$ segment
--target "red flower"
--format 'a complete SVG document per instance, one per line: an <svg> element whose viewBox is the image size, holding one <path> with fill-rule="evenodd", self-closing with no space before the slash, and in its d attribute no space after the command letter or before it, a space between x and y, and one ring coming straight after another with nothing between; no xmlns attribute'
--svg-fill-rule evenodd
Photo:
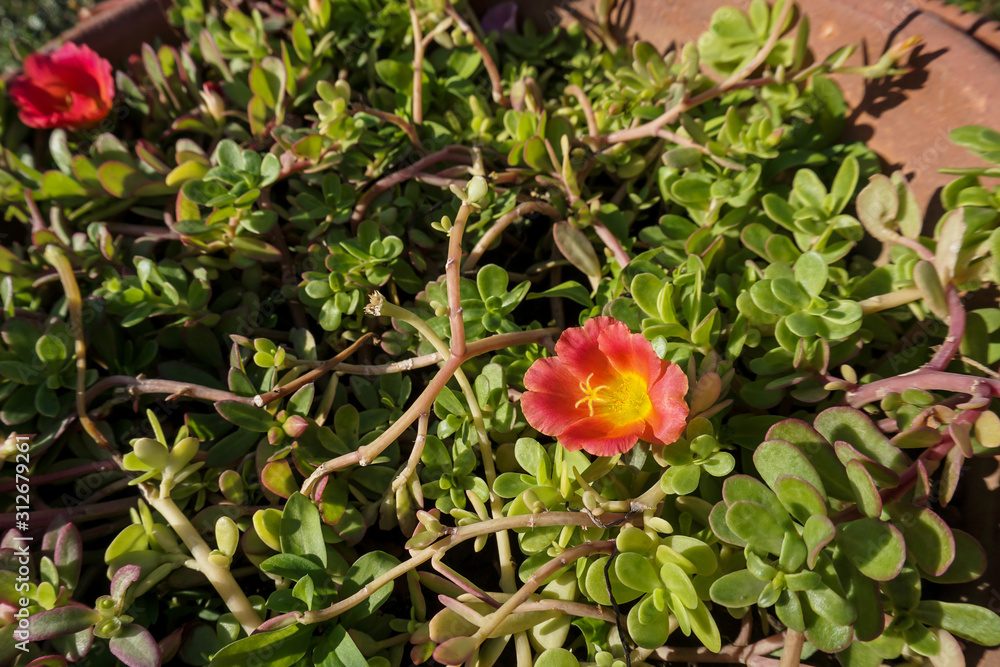
<svg viewBox="0 0 1000 667"><path fill-rule="evenodd" d="M555 347L557 357L538 359L525 374L526 391L521 398L522 409L529 424L543 434L555 437L570 451L581 449L598 456L611 456L629 451L640 438L653 444L670 444L677 440L685 427L688 407L684 400L688 385L686 374L675 364L658 358L651 344L640 334L632 334L624 323L609 317L596 317L587 321L583 327L565 330Z"/></svg>
<svg viewBox="0 0 1000 667"><path fill-rule="evenodd" d="M47 54L33 53L24 60L24 73L14 78L9 87L11 97L18 107L20 120L29 127L44 129L60 127L77 130L94 126L107 116L111 109L115 90L111 65L88 47L67 43L57 50Z"/></svg>

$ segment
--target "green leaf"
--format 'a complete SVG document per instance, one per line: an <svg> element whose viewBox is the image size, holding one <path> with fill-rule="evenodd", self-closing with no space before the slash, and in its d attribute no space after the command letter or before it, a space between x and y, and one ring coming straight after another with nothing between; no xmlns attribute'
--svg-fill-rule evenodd
<svg viewBox="0 0 1000 667"><path fill-rule="evenodd" d="M376 550L362 555L354 563L345 575L344 582L341 589L341 600L357 592L378 577L386 573L399 564L399 560L392 556L381 551ZM392 591L394 585L393 580L389 582L372 592L370 596L356 606L344 613L341 617L342 623L353 624L361 619L372 615L385 601Z"/></svg>
<svg viewBox="0 0 1000 667"><path fill-rule="evenodd" d="M967 533L956 529L952 529L953 538L955 543L955 557L952 563L944 573L938 576L925 574L925 578L936 583L965 583L979 578L986 571L987 563L985 550L976 539Z"/></svg>
<svg viewBox="0 0 1000 667"><path fill-rule="evenodd" d="M236 401L220 401L215 404L216 411L225 419L245 430L263 433L276 424L270 414L262 408Z"/></svg>
<svg viewBox="0 0 1000 667"><path fill-rule="evenodd" d="M848 462L846 469L856 500L858 508L865 516L877 519L882 513L882 502L877 486L865 467L859 460L853 459Z"/></svg>
<svg viewBox="0 0 1000 667"><path fill-rule="evenodd" d="M743 569L722 576L713 583L710 589L710 595L713 602L729 608L737 608L748 607L755 604L761 592L768 582L759 579L751 574L749 570Z"/></svg>
<svg viewBox="0 0 1000 667"><path fill-rule="evenodd" d="M805 525L811 517L816 515L827 516L827 507L824 496L809 482L800 477L790 474L788 475L780 475L775 479L773 484L775 492L779 500L789 513L801 523Z"/></svg>
<svg viewBox="0 0 1000 667"><path fill-rule="evenodd" d="M539 654L534 664L534 667L580 667L579 660L568 650L564 648L548 648ZM638 642L634 634L630 633L634 640ZM661 642L652 648L657 648L663 643ZM669 626L669 623L665 621L662 625Z"/></svg>
<svg viewBox="0 0 1000 667"><path fill-rule="evenodd" d="M31 615L27 628L28 636L27 640L33 642L39 642L59 636L76 633L89 628L102 618L97 612L82 605L73 604L48 610L44 610Z"/></svg>
<svg viewBox="0 0 1000 667"><path fill-rule="evenodd" d="M780 553L784 532L770 512L763 505L751 501L741 500L729 505L726 515L726 523L734 533L754 547L776 555Z"/></svg>
<svg viewBox="0 0 1000 667"><path fill-rule="evenodd" d="M755 466L763 479L770 486L774 489L776 480L781 475L795 475L809 484L824 497L826 492L821 477L814 466L798 447L785 440L769 440L760 444L754 452L753 458Z"/></svg>
<svg viewBox="0 0 1000 667"><path fill-rule="evenodd" d="M297 581L302 578L308 576L315 581L320 581L326 576L324 568L312 559L290 553L281 553L270 557L260 563L259 567L262 571Z"/></svg>
<svg viewBox="0 0 1000 667"><path fill-rule="evenodd" d="M905 562L906 552L903 535L895 526L870 518L863 518L838 525L835 539L838 546L842 549L853 564L864 574L870 578L879 581L886 581L896 577Z"/></svg>
<svg viewBox="0 0 1000 667"><path fill-rule="evenodd" d="M908 556L924 571L933 576L940 576L946 572L956 557L956 544L951 530L942 518L928 508L900 501L889 504L886 509L893 523L900 528L905 539Z"/></svg>
<svg viewBox="0 0 1000 667"><path fill-rule="evenodd" d="M257 633L234 642L222 648L213 658L208 667L245 667L251 664L269 667L289 667L301 660L308 650L314 627L310 625L292 624L283 628L269 632Z"/></svg>
<svg viewBox="0 0 1000 667"><path fill-rule="evenodd" d="M324 635L322 641L313 651L312 660L316 667L368 667L369 663L364 657L353 640L341 624L337 624Z"/></svg>
<svg viewBox="0 0 1000 667"><path fill-rule="evenodd" d="M327 549L323 537L319 511L315 504L301 493L295 492L289 498L282 512L280 527L280 537L281 551L317 560L323 566L327 566Z"/></svg>
<svg viewBox="0 0 1000 667"><path fill-rule="evenodd" d="M796 261L794 265L794 274L796 282L812 297L819 296L827 282L829 273L827 263L819 253L811 251L802 254Z"/></svg>
<svg viewBox="0 0 1000 667"><path fill-rule="evenodd" d="M1000 616L990 610L972 604L943 602L930 600L924 600L910 613L915 619L929 626L943 629L961 638L986 646L995 646L1000 644Z"/></svg>
<svg viewBox="0 0 1000 667"><path fill-rule="evenodd" d="M109 646L111 653L129 667L159 667L161 663L161 652L158 644L149 631L135 624L130 624L123 628L119 634L109 640Z"/></svg>
<svg viewBox="0 0 1000 667"><path fill-rule="evenodd" d="M411 64L389 59L380 60L375 63L375 71L380 80L395 91L404 94L409 95L413 84L413 68Z"/></svg>
<svg viewBox="0 0 1000 667"><path fill-rule="evenodd" d="M859 451L890 469L900 473L908 467L908 460L904 453L892 445L887 438L867 415L856 409L847 407L835 407L825 410L817 416L814 422L815 429L826 438L827 442L845 441Z"/></svg>
<svg viewBox="0 0 1000 667"><path fill-rule="evenodd" d="M480 268L476 276L476 281L480 296L484 301L492 296L502 297L507 291L509 280L507 272L499 266L493 264L489 264Z"/></svg>
<svg viewBox="0 0 1000 667"><path fill-rule="evenodd" d="M553 227L553 233L556 244L563 256L584 273L595 286L601 275L601 264L591 243L584 232L567 221L559 221Z"/></svg>
<svg viewBox="0 0 1000 667"><path fill-rule="evenodd" d="M623 552L616 557L614 563L615 572L623 584L638 591L651 592L660 587L659 576L647 557L631 552Z"/></svg>

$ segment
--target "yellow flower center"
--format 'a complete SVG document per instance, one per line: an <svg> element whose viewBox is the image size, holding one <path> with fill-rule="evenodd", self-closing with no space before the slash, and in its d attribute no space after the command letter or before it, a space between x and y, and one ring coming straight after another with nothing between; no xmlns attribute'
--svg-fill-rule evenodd
<svg viewBox="0 0 1000 667"><path fill-rule="evenodd" d="M579 386L584 395L574 406L587 405L589 416L594 416L594 404L598 405L603 413L614 413L619 420L627 422L646 419L652 410L652 405L649 397L647 384L641 376L636 374L622 374L621 381L612 386L604 385L591 387L592 373Z"/></svg>

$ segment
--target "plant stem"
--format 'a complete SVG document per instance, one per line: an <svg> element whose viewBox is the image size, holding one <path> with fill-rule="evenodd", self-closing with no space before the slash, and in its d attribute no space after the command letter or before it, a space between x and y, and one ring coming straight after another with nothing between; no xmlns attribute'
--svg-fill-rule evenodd
<svg viewBox="0 0 1000 667"><path fill-rule="evenodd" d="M425 47L418 14L413 0L407 0L413 34L414 49L412 95L412 108L411 115L415 124L422 124L423 120L422 99L422 84L423 62Z"/></svg>
<svg viewBox="0 0 1000 667"><path fill-rule="evenodd" d="M559 332L555 327L493 336L468 345L464 357L451 356L445 363L423 391L399 419L371 443L353 452L324 462L306 479L301 488L303 495L310 496L319 480L335 471L354 464L367 465L402 434L421 414L430 410L437 396L451 377L464 361L484 353L518 345L532 343ZM379 314L373 310L371 314Z"/></svg>
<svg viewBox="0 0 1000 667"><path fill-rule="evenodd" d="M949 283L946 288L946 296L949 314L948 330L943 343L932 359L922 368L940 371L945 369L958 352L964 335L966 323L966 313L957 290L953 283Z"/></svg>
<svg viewBox="0 0 1000 667"><path fill-rule="evenodd" d="M403 131L417 150L421 153L427 153L417 133L415 126L397 115L390 112L383 111L360 103L352 103L353 111L366 113L380 120L394 125ZM419 70L415 70L414 78L419 79ZM415 109L418 100L415 94L414 101ZM418 123L423 120L415 120Z"/></svg>
<svg viewBox="0 0 1000 667"><path fill-rule="evenodd" d="M462 250L461 246L465 228L471 208L468 204L463 202L459 209L452 227L449 232L449 251L445 266L448 302L448 313L451 332L451 355L460 356L465 354L467 344L464 325L463 312L461 305L460 286L461 277L460 269Z"/></svg>
<svg viewBox="0 0 1000 667"><path fill-rule="evenodd" d="M509 107L509 101L503 92L502 81L499 71L489 52L476 33L468 23L455 9L450 0L445 0L445 8L447 13L455 22L471 39L474 47L481 56L482 62L488 73L492 86L492 96L494 102L504 107Z"/></svg>
<svg viewBox="0 0 1000 667"><path fill-rule="evenodd" d="M376 198L387 190L398 184L409 180L429 166L447 160L458 162L468 161L468 157L460 153L467 151L466 147L454 145L449 145L436 152L426 156L406 167L383 178L375 183L357 203L351 217L352 226L358 224L362 220L367 209Z"/></svg>
<svg viewBox="0 0 1000 667"><path fill-rule="evenodd" d="M861 308L864 315L876 313L888 309L903 305L923 298L922 292L916 287L908 287L885 294L867 298L857 303Z"/></svg>
<svg viewBox="0 0 1000 667"><path fill-rule="evenodd" d="M559 219L563 216L555 207L546 202L534 200L520 203L513 209L496 220L468 254L461 271L467 272L475 268L482 256L511 223L530 213L540 213L554 219Z"/></svg>
<svg viewBox="0 0 1000 667"><path fill-rule="evenodd" d="M283 385L279 385L270 391L256 396L251 399L253 405L261 407L281 397L292 394L303 386L313 382L337 367L342 361L355 353L360 347L374 338L374 333L365 333L345 349L319 366L297 378Z"/></svg>
<svg viewBox="0 0 1000 667"><path fill-rule="evenodd" d="M325 609L304 612L299 622L305 624L313 624L333 618L357 605L384 585L433 558L436 554L441 553L469 539L503 530L530 527L565 526L594 526L592 517L585 512L561 511L536 514L510 516L484 521L450 529L451 533L375 579L355 594L337 602ZM625 514L609 514L604 517L610 522L627 519ZM642 518L636 515L633 520Z"/></svg>
<svg viewBox="0 0 1000 667"><path fill-rule="evenodd" d="M75 399L78 418L85 431L103 449L112 451L112 455L117 461L121 456L114 452L111 445L86 413L86 345L82 314L82 299L80 290L71 265L63 249L55 244L48 244L43 251L46 260L56 269L64 290L71 321L71 330L74 340L74 348L77 373Z"/></svg>
<svg viewBox="0 0 1000 667"><path fill-rule="evenodd" d="M588 133L591 138L595 138L599 137L599 129L591 103L582 89L577 84L569 84L564 90L564 92L573 95L577 100L580 105L587 123Z"/></svg>
<svg viewBox="0 0 1000 667"><path fill-rule="evenodd" d="M804 642L804 634L790 628L786 632L785 639L786 639L780 660L780 667L798 667Z"/></svg>
<svg viewBox="0 0 1000 667"><path fill-rule="evenodd" d="M471 638L475 641L477 646L489 637L499 626L502 622L534 593L545 581L548 577L579 558L598 553L612 553L615 547L615 542L610 540L595 542L587 542L568 549L558 556L553 558L534 571L525 584L506 600L501 607L487 616L485 622L479 627Z"/></svg>
<svg viewBox="0 0 1000 667"><path fill-rule="evenodd" d="M847 392L847 401L850 406L858 408L879 400L891 393L900 393L910 388L968 394L972 396L1000 396L1000 380L933 370L918 370L910 373L880 380L861 386Z"/></svg>
<svg viewBox="0 0 1000 667"><path fill-rule="evenodd" d="M106 519L118 516L135 506L136 499L132 497L91 505L82 505L71 507L40 510L30 513L30 524L36 526L44 526L59 517L78 522ZM0 530L7 530L13 528L17 522L14 512L6 514L0 514Z"/></svg>
<svg viewBox="0 0 1000 667"><path fill-rule="evenodd" d="M89 463L45 474L33 475L27 483L32 486L56 483L61 481L79 478L95 472L118 470L118 466L113 461L105 460ZM0 494L12 493L15 489L15 482L0 484Z"/></svg>
<svg viewBox="0 0 1000 667"><path fill-rule="evenodd" d="M241 588L227 568L223 568L213 563L209 558L211 550L187 517L177 506L169 496L160 497L158 490L149 489L145 495L150 505L160 513L189 549L197 564L198 570L207 578L248 635L252 634L262 622Z"/></svg>

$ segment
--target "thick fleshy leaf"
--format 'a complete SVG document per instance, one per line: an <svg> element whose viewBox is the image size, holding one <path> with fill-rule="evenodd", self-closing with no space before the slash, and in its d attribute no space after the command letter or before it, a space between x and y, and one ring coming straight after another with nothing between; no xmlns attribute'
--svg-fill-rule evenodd
<svg viewBox="0 0 1000 667"><path fill-rule="evenodd" d="M877 486L861 462L857 460L852 460L847 463L846 469L855 497L858 509L866 516L872 518L878 518L882 511L882 502Z"/></svg>
<svg viewBox="0 0 1000 667"><path fill-rule="evenodd" d="M842 465L840 465L833 447L818 431L799 419L787 419L774 424L767 432L767 439L780 439L793 443L807 457L823 480L826 493L830 496L845 501L854 501L847 476Z"/></svg>
<svg viewBox="0 0 1000 667"><path fill-rule="evenodd" d="M245 667L267 654L267 667L289 667L299 661L307 652L313 632L314 626L308 625L293 624L271 632L261 632L238 640L222 648L212 659L209 667Z"/></svg>
<svg viewBox="0 0 1000 667"><path fill-rule="evenodd" d="M837 543L854 565L867 576L877 581L885 581L891 579L897 575L905 562L906 553L905 544L902 533L893 525L872 518L864 518L838 525L835 539Z"/></svg>
<svg viewBox="0 0 1000 667"><path fill-rule="evenodd" d="M399 560L392 556L381 551L371 551L358 558L352 565L345 575L343 585L341 589L341 597L345 598L360 590L376 578L384 574L399 564ZM394 585L392 581L377 589L366 599L342 615L341 619L345 623L351 624L374 613L385 601L392 592Z"/></svg>
<svg viewBox="0 0 1000 667"><path fill-rule="evenodd" d="M748 542L731 530L726 521L727 507L724 502L719 502L713 508L709 515L709 524L713 532L721 541L741 547L747 546Z"/></svg>
<svg viewBox="0 0 1000 667"><path fill-rule="evenodd" d="M39 612L28 618L28 641L37 642L63 635L74 634L89 628L102 617L94 610L81 605L75 604Z"/></svg>
<svg viewBox="0 0 1000 667"><path fill-rule="evenodd" d="M236 401L221 401L215 404L216 409L223 418L244 429L256 432L265 432L276 423L268 412L262 408Z"/></svg>
<svg viewBox="0 0 1000 667"><path fill-rule="evenodd" d="M725 607L734 608L746 607L755 604L761 592L767 583L754 576L749 570L743 569L724 575L715 581L710 588L710 594L712 601Z"/></svg>
<svg viewBox="0 0 1000 667"><path fill-rule="evenodd" d="M807 564L809 568L814 568L820 552L836 536L836 527L827 516L817 514L809 517L804 526L802 537L808 549Z"/></svg>
<svg viewBox="0 0 1000 667"><path fill-rule="evenodd" d="M129 667L159 667L161 660L160 649L155 639L146 629L134 624L130 624L122 629L118 635L109 640L109 648L115 656Z"/></svg>
<svg viewBox="0 0 1000 667"><path fill-rule="evenodd" d="M859 451L877 462L898 473L902 472L908 466L908 459L902 451L891 445L887 437L883 434L869 417L859 410L848 407L835 407L825 410L817 416L814 422L815 429L826 438L827 442L845 441Z"/></svg>
<svg viewBox="0 0 1000 667"><path fill-rule="evenodd" d="M776 555L780 554L784 531L769 511L763 505L751 501L741 500L729 505L726 515L726 522L732 531L749 543L751 547L758 548Z"/></svg>
<svg viewBox="0 0 1000 667"><path fill-rule="evenodd" d="M737 475L728 476L723 485L723 497L728 506L740 500L748 500L764 505L783 530L788 531L794 530L793 522L773 491L759 481L747 475Z"/></svg>
<svg viewBox="0 0 1000 667"><path fill-rule="evenodd" d="M656 570L647 558L636 553L625 552L620 554L615 558L614 565L615 571L622 583L636 590L651 592L660 586Z"/></svg>
<svg viewBox="0 0 1000 667"><path fill-rule="evenodd" d="M260 481L267 490L283 498L288 498L299 489L298 485L296 481L289 462L287 459L268 462L261 471L260 476Z"/></svg>
<svg viewBox="0 0 1000 667"><path fill-rule="evenodd" d="M962 583L972 581L980 577L985 572L987 565L986 553L981 544L971 535L961 530L951 529L955 546L955 557L951 564L945 572L937 576L924 573L925 578L936 583Z"/></svg>
<svg viewBox="0 0 1000 667"><path fill-rule="evenodd" d="M856 617L855 609L848 601L823 584L816 587L802 592L799 599L805 599L811 608L819 615L836 625L849 625L853 623Z"/></svg>
<svg viewBox="0 0 1000 667"><path fill-rule="evenodd" d="M775 480L780 475L786 474L798 476L810 484L824 496L825 489L821 478L816 469L798 447L787 441L781 440L769 440L760 444L754 452L753 458L755 466L766 483L773 489Z"/></svg>
<svg viewBox="0 0 1000 667"><path fill-rule="evenodd" d="M844 595L856 611L857 616L853 624L855 636L859 641L870 641L882 635L885 625L885 617L883 613L882 598L879 588L879 583L865 576L855 567L841 550L833 552L832 567L838 576L838 580L843 583ZM917 588L919 597L919 584Z"/></svg>
<svg viewBox="0 0 1000 667"><path fill-rule="evenodd" d="M842 625L836 624L823 617L808 604L801 604L802 614L805 627L805 635L810 644L822 651L830 653L839 652L848 646L851 642L853 632L850 625Z"/></svg>
<svg viewBox="0 0 1000 667"><path fill-rule="evenodd" d="M813 515L827 516L827 506L823 496L815 487L803 478L790 474L783 474L778 476L773 480L772 485L779 500L785 508L794 518L804 525Z"/></svg>
<svg viewBox="0 0 1000 667"><path fill-rule="evenodd" d="M63 523L54 533L51 528L43 540L43 549L50 553L52 559L55 564L62 583L72 590L78 581L82 562L82 544L79 532L75 525L71 523Z"/></svg>
<svg viewBox="0 0 1000 667"><path fill-rule="evenodd" d="M995 646L1000 644L1000 616L988 609L976 605L961 603L951 603L924 599L911 613L915 619L929 626L943 629L958 637L986 646Z"/></svg>
<svg viewBox="0 0 1000 667"><path fill-rule="evenodd" d="M672 630L670 607L664 603L661 609L657 609L652 594L648 594L642 601L632 607L627 617L627 626L629 635L638 646L645 648L656 649L663 645ZM542 664L542 656L540 656L534 665Z"/></svg>
<svg viewBox="0 0 1000 667"><path fill-rule="evenodd" d="M115 572L110 587L110 596L120 603L125 602L125 596L129 587L141 578L141 568L137 565L132 564L121 567Z"/></svg>
<svg viewBox="0 0 1000 667"><path fill-rule="evenodd" d="M928 508L902 502L893 502L886 508L894 524L901 529L906 542L907 554L922 570L934 576L939 576L946 572L956 557L956 544L951 530L942 518Z"/></svg>
<svg viewBox="0 0 1000 667"><path fill-rule="evenodd" d="M327 552L321 526L319 511L315 504L302 494L295 492L289 498L282 511L280 525L280 537L281 551L313 559L325 567L327 563Z"/></svg>

